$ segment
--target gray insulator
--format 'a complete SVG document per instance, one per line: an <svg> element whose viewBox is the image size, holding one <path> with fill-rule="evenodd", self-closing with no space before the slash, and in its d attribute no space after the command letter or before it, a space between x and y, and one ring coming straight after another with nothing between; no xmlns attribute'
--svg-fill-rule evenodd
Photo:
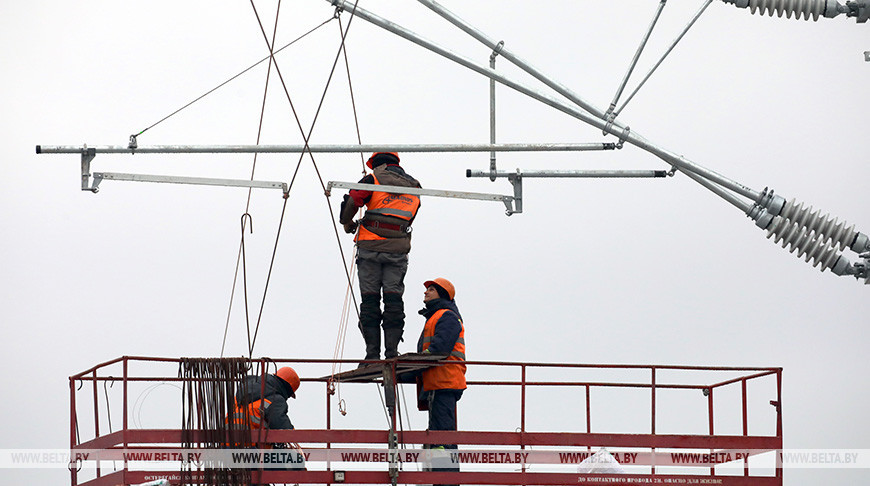
<svg viewBox="0 0 870 486"><path fill-rule="evenodd" d="M811 206L805 208L802 203L798 204L793 198L784 207L779 218L784 218L823 237L825 242L830 241L841 250L852 245L859 233L855 231L854 225L847 227L848 223L844 221L840 222L835 218L831 218L828 214L822 216L818 210L814 212ZM777 221L773 222L770 232L776 232Z"/></svg>
<svg viewBox="0 0 870 486"><path fill-rule="evenodd" d="M793 14L797 20L802 16L804 20L809 20L810 16L816 22L820 16L832 18L848 10L836 0L722 0L727 3L731 3L738 7L743 8L749 7L752 14L758 13L762 15L766 13L772 17L775 12L779 18L785 13L786 18L791 18Z"/></svg>
<svg viewBox="0 0 870 486"><path fill-rule="evenodd" d="M824 237L816 234L804 227L778 216L774 220L768 233L768 238L776 235L775 243L782 243L782 248L788 247L790 253L796 253L799 258L804 258L806 262L812 261L812 267L821 266L820 271L832 268L841 258L836 248L830 246Z"/></svg>

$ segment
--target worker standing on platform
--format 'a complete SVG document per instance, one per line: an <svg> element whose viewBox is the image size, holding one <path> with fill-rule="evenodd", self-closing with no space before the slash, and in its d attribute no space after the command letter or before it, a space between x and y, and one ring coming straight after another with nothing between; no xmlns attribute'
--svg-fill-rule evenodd
<svg viewBox="0 0 870 486"><path fill-rule="evenodd" d="M404 280L408 265L408 256L411 246L411 226L420 205L420 198L414 195L396 194L366 190L351 190L342 202L339 220L348 234L356 232L357 264L361 297L359 313L359 324L366 346L365 360L380 360L381 330L383 326L385 358L389 359L398 356L398 345L402 338L405 318L403 298ZM373 172L362 178L359 183L420 188L420 183L401 168L398 154L393 152L374 152L366 164ZM366 206L366 211L360 222L353 219L361 206ZM381 313L380 301L382 290L384 305Z"/></svg>
<svg viewBox="0 0 870 486"><path fill-rule="evenodd" d="M466 379L464 327L461 316L455 302L455 289L452 283L442 277L425 282L424 302L425 306L419 313L427 319L418 342L418 352L447 355L447 362L458 362L454 364L446 364L422 370L422 398L428 402L429 425L427 430L457 430L457 421L456 406L466 388ZM436 451L456 449L456 445L451 444L431 445L433 456L433 471L459 471L459 466L447 453L438 458Z"/></svg>

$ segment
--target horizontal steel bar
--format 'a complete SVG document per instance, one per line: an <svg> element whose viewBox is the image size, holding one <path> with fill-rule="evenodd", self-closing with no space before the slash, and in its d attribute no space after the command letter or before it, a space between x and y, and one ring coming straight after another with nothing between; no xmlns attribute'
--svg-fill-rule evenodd
<svg viewBox="0 0 870 486"><path fill-rule="evenodd" d="M655 448L701 448L720 449L724 447L738 449L778 449L782 447L782 438L773 436L658 434L594 433L570 432L446 431L419 430L398 432L399 440L409 444L440 443L479 445L585 446L592 445L612 447ZM251 432L251 441L272 443L289 442L315 444L321 443L342 444L362 444L387 443L389 435L389 430L355 429L303 429L281 430L269 430L268 439L260 436L261 432L256 430ZM183 440L183 431L179 429L127 429L126 439L117 432L79 445L74 449L88 449L107 448L115 445L128 444L180 444ZM188 431L193 442L207 442L207 436L203 430ZM115 443L107 443L106 437L111 437Z"/></svg>
<svg viewBox="0 0 870 486"><path fill-rule="evenodd" d="M615 143L547 143L457 144L339 144L309 145L307 149L304 145L164 145L140 146L134 149L124 146L104 146L36 145L36 154L80 154L87 150L93 150L95 154L214 153L300 153L308 151L315 153L361 153L366 154L378 151L418 153L437 152L559 152L613 150L617 147Z"/></svg>
<svg viewBox="0 0 870 486"><path fill-rule="evenodd" d="M667 171L661 170L551 170L529 171L518 171L514 172L506 171L496 171L495 173L487 171L473 170L466 170L466 177L505 178L520 176L524 178L528 177L533 178L662 178L667 176Z"/></svg>
<svg viewBox="0 0 870 486"><path fill-rule="evenodd" d="M605 474L601 473L581 475L576 472L531 472L527 470L512 472L478 471L469 472L421 471L398 471L397 484L458 484L543 486L548 485L575 485L581 478L584 484L592 486L603 486L616 483L629 485L650 484L655 477L658 484L715 484L721 486L782 486L782 477L768 476L729 476L723 475L657 474L653 476L644 474ZM342 483L353 484L391 484L391 478L388 471L364 471L360 470L332 471L297 470L283 471L267 469L251 472L253 483L307 484L336 484L335 473L340 472L343 478ZM127 470L111 473L111 480L93 479L78 486L109 486L119 483L121 478L125 478L124 484L136 484L159 478L180 478L180 473L176 470L152 470L145 471ZM206 474L199 469L188 473L195 484L204 484Z"/></svg>
<svg viewBox="0 0 870 486"><path fill-rule="evenodd" d="M401 194L424 195L429 196L453 198L478 200L502 202L509 202L513 200L513 196L483 193L451 191L382 185L355 183L336 181L329 181L327 185L327 194L333 188L337 188L363 190L376 191L388 193Z"/></svg>
<svg viewBox="0 0 870 486"><path fill-rule="evenodd" d="M228 179L173 176L153 175L120 173L102 172L95 172L93 175L96 185L100 179L107 180L165 183L187 184L254 188L277 189L287 192L287 184L282 182Z"/></svg>
<svg viewBox="0 0 870 486"><path fill-rule="evenodd" d="M514 367L541 368L592 369L648 370L650 369L676 371L712 371L735 372L761 372L765 371L782 372L782 367L753 367L719 366L677 365L627 364L554 363L550 362L512 362L490 361L477 361L467 360L464 364L476 366ZM125 356L103 363L71 377L73 379L87 378L82 375L91 373L96 369L107 367L120 361L177 363L182 362L180 358L137 356ZM318 364L332 364L336 363L351 364L358 364L360 360L315 359L253 358L249 362L260 364L264 363L291 364L295 363ZM416 362L413 360L403 360L399 357L399 361Z"/></svg>

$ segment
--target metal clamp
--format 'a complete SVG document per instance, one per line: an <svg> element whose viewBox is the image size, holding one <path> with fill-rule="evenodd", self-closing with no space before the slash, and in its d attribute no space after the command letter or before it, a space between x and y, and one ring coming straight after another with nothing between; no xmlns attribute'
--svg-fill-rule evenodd
<svg viewBox="0 0 870 486"><path fill-rule="evenodd" d="M84 145L81 152L81 189L84 191L90 191L94 193L98 192L98 183L95 177L95 183L93 186L89 186L90 178L90 162L95 158L96 152L94 148L88 148L87 145Z"/></svg>
<svg viewBox="0 0 870 486"><path fill-rule="evenodd" d="M515 174L509 174L508 179L514 188L513 207L509 198L505 198L504 202L506 206L506 215L509 216L516 213L522 213L522 173L518 167Z"/></svg>
<svg viewBox="0 0 870 486"><path fill-rule="evenodd" d="M630 133L630 127L626 126L623 130L621 135L619 137L619 141L616 145L616 149L621 149L623 146Z"/></svg>
<svg viewBox="0 0 870 486"><path fill-rule="evenodd" d="M502 40L497 43L490 56L490 62L493 63L495 62L495 58L499 55L504 46L504 41Z"/></svg>

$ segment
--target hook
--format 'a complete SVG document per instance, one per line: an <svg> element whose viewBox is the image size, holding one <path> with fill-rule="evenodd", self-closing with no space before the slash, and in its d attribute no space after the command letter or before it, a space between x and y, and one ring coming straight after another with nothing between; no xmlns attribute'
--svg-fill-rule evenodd
<svg viewBox="0 0 870 486"><path fill-rule="evenodd" d="M73 471L73 464L75 464L75 472L77 472L81 471L83 462L81 458L80 457L76 457L76 458L69 462L68 465L68 470Z"/></svg>
<svg viewBox="0 0 870 486"><path fill-rule="evenodd" d="M83 385L83 380L80 379L78 380L79 384L78 389L77 387L76 391L82 390L81 389Z"/></svg>
<svg viewBox="0 0 870 486"><path fill-rule="evenodd" d="M253 225L252 216L247 212L245 212L241 217L241 223L242 235L244 236L245 223L245 219L247 218L250 224L250 226L249 230L252 235L253 231Z"/></svg>

